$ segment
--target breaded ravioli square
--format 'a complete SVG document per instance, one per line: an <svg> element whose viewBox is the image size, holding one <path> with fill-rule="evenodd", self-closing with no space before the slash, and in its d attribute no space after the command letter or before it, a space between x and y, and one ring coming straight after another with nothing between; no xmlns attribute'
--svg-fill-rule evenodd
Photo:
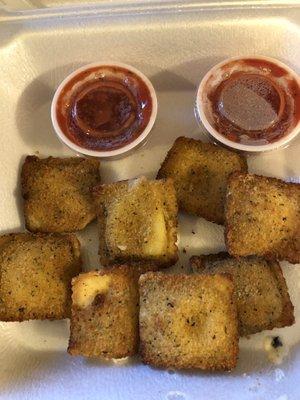
<svg viewBox="0 0 300 400"><path fill-rule="evenodd" d="M98 216L100 244L99 248L100 260L103 265L130 263L154 264L156 266L167 266L175 264L178 258L177 239L177 204L174 186L172 179L151 181L143 177L133 180L101 185L94 188L93 192Z"/></svg>
<svg viewBox="0 0 300 400"><path fill-rule="evenodd" d="M236 153L210 143L204 143L199 140L183 137L178 137L169 151L157 175L158 178L173 178L177 196L179 208L187 213L202 217L210 221L220 224L224 224L224 206L228 176L235 171L242 171L247 172L247 163L245 157Z"/></svg>
<svg viewBox="0 0 300 400"><path fill-rule="evenodd" d="M236 366L238 351L238 334L237 311L234 296L234 286L230 276L222 275L169 275L158 272L150 272L140 276L139 280L140 300L140 349L142 360L146 363L154 366L179 369L183 368L199 368L205 370L231 370Z"/></svg>
<svg viewBox="0 0 300 400"><path fill-rule="evenodd" d="M239 332L241 336L252 334L265 330L292 325L294 322L293 306L290 299L286 283L280 266L277 261L269 261L255 256L236 259L231 257L226 253L221 253L212 255L194 256L190 260L191 266L194 272L198 272L206 274L227 273L231 275L234 283L238 314L239 324Z"/></svg>
<svg viewBox="0 0 300 400"><path fill-rule="evenodd" d="M21 176L22 193L24 201L24 213L26 228L33 232L71 232L81 230L96 217L94 206L90 189L100 182L99 167L99 161L93 159L81 158L77 157L71 158L54 158L52 157L41 159L35 156L27 156L23 165Z"/></svg>
<svg viewBox="0 0 300 400"><path fill-rule="evenodd" d="M16 233L0 237L0 321L21 321L33 319L62 319L70 316L71 306L71 281L81 270L80 244L75 235Z"/></svg>
<svg viewBox="0 0 300 400"><path fill-rule="evenodd" d="M300 263L300 184L288 183L278 179L256 175L240 173L235 173L230 178L228 184L226 203L226 208L225 239L227 246L228 252L235 257L254 255L262 256L269 259L286 260L292 263Z"/></svg>
<svg viewBox="0 0 300 400"><path fill-rule="evenodd" d="M138 275L135 270L129 266L117 266L108 270L94 271L81 274L72 280L72 310L70 336L68 352L73 355L81 355L87 357L121 358L135 354L138 348Z"/></svg>

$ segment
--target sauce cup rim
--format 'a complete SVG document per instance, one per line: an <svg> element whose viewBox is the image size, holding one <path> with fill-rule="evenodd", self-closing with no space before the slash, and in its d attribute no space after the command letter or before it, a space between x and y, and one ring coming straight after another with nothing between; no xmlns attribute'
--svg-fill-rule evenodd
<svg viewBox="0 0 300 400"><path fill-rule="evenodd" d="M287 146L289 142L297 136L300 130L300 119L294 128L286 135L274 142L260 145L248 145L234 142L226 138L217 131L209 122L206 116L204 109L202 106L202 93L204 92L206 84L211 75L227 64L233 61L238 61L246 59L254 59L271 62L287 71L297 82L300 88L300 78L296 72L284 63L271 57L256 55L250 56L237 56L228 58L213 66L203 77L198 87L196 95L195 113L198 124L200 125L200 121L211 136L219 143L236 150L248 152L263 152L272 150Z"/></svg>
<svg viewBox="0 0 300 400"><path fill-rule="evenodd" d="M138 69L128 64L120 62L110 61L105 61L103 62L95 62L83 65L72 72L63 79L57 88L53 97L51 105L51 119L54 130L59 140L72 150L83 155L101 158L106 158L117 157L129 152L142 143L143 143L146 138L152 129L157 116L158 103L155 90L150 80ZM148 88L152 99L152 110L149 121L145 128L137 138L129 144L117 149L104 151L87 149L72 142L61 129L58 123L56 109L58 99L62 91L68 82L83 71L96 67L109 67L118 67L126 69L132 72L142 79Z"/></svg>

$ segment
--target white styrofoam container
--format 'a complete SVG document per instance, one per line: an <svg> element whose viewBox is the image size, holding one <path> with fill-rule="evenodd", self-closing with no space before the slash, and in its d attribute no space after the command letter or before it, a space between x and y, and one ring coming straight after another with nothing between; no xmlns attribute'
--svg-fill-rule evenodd
<svg viewBox="0 0 300 400"><path fill-rule="evenodd" d="M65 156L73 154L57 140L50 121L50 104L57 85L71 71L84 64L109 59L134 65L149 77L157 90L159 106L157 122L146 145L127 157L116 161L107 161L102 164L103 181L107 182L134 177L143 174L154 177L167 151L176 137L183 135L199 138L206 138L197 126L193 113L196 87L208 69L222 59L238 55L260 54L277 58L300 72L300 3L293 1L281 2L277 1L183 2L169 0L164 2L121 2L109 1L93 6L53 8L8 12L0 12L0 233L23 229L19 177L20 167L26 154ZM72 357L67 354L68 321L36 321L0 324L0 398L9 400L46 399L90 399L113 400L141 399L146 400L299 400L300 360L300 267L281 263L295 308L296 324L291 327L262 333L240 340L240 355L237 369L231 373L205 373L197 371L165 371L142 365L138 358L121 362L105 362ZM177 269L187 268L189 255L214 252L224 249L223 228L199 218L180 214L180 248L186 248L187 254L182 253ZM300 137L287 148L275 152L248 157L249 171L300 182ZM279 333L289 351L281 366L269 363L263 347L264 337ZM84 247L85 269L98 267L96 226L93 222L80 236Z"/></svg>

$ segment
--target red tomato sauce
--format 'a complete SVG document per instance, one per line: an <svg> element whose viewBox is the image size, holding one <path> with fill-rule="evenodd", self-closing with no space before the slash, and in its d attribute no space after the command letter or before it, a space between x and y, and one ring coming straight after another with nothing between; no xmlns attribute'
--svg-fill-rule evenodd
<svg viewBox="0 0 300 400"><path fill-rule="evenodd" d="M57 120L61 130L72 142L81 147L92 150L107 151L121 148L138 138L149 122L153 107L151 95L147 85L138 75L124 68L111 66L93 67L78 74L67 83L61 92L58 99L56 109Z"/></svg>
<svg viewBox="0 0 300 400"><path fill-rule="evenodd" d="M238 62L241 66L241 72L237 69L230 74L208 93L208 98L211 104L213 127L229 140L241 143L255 143L261 141L272 143L280 139L290 132L299 122L300 114L300 90L299 85L293 77L289 76L286 70L269 61L257 59L245 59ZM244 65L257 68L257 72L242 71ZM284 77L284 83L279 79ZM229 68L228 64L223 68Z"/></svg>

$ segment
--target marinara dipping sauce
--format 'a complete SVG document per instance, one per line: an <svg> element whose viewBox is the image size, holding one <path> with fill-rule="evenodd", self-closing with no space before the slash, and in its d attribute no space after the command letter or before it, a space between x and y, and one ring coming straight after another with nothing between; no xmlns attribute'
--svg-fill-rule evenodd
<svg viewBox="0 0 300 400"><path fill-rule="evenodd" d="M144 140L154 124L157 110L157 102L154 88L148 79L135 68L122 64L91 64L76 71L64 80L57 90L53 100L51 113L54 127L60 138L70 147L85 154L100 156L118 155L132 148Z"/></svg>
<svg viewBox="0 0 300 400"><path fill-rule="evenodd" d="M215 139L224 144L241 150L252 151L270 150L287 144L300 131L300 85L298 75L288 67L276 60L264 57L248 57L244 58L236 58L227 60L210 70L203 79L198 89L196 105L196 115Z"/></svg>

